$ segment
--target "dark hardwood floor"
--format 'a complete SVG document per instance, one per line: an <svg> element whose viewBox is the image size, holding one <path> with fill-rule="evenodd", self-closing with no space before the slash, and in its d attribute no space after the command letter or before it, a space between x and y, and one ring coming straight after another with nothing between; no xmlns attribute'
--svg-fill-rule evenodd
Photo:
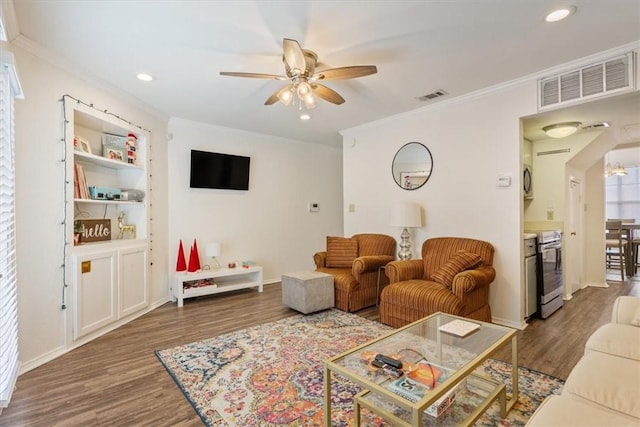
<svg viewBox="0 0 640 427"><path fill-rule="evenodd" d="M154 354L154 350L172 347L297 314L281 304L281 289L279 284L266 285L262 294L249 290L187 300L184 307L178 309L174 303L168 303L128 324L19 377L11 403L0 415L0 426L202 426L200 419ZM518 332L519 364L564 379L581 356L587 338L596 328L609 320L612 304L618 295L640 295L640 279L621 282L610 281L610 288L588 288L580 291L548 320L532 320L526 329ZM372 320L379 320L377 306L355 313ZM497 358L510 361L510 350L497 353Z"/></svg>

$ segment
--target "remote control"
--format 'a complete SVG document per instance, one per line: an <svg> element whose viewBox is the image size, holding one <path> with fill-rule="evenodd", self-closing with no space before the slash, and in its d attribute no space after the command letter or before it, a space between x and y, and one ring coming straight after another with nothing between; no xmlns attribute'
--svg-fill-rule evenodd
<svg viewBox="0 0 640 427"><path fill-rule="evenodd" d="M385 374L390 376L394 378L399 378L403 376L404 372L400 369L396 368L381 361L376 359L375 359L370 363L374 366L381 369Z"/></svg>
<svg viewBox="0 0 640 427"><path fill-rule="evenodd" d="M393 367L397 369L402 369L403 365L401 361L395 359L381 354L377 354L374 360L377 360L383 363Z"/></svg>

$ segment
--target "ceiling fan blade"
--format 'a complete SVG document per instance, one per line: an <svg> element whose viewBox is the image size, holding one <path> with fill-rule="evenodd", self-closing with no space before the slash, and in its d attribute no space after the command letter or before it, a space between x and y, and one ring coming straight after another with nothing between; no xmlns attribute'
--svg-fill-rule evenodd
<svg viewBox="0 0 640 427"><path fill-rule="evenodd" d="M319 98L337 105L339 105L345 102L344 98L334 90L322 85L316 83L312 83L311 86L314 94L318 96Z"/></svg>
<svg viewBox="0 0 640 427"><path fill-rule="evenodd" d="M348 79L366 76L377 73L377 66L345 66L347 67L342 67L325 70L318 72L314 75L312 79L336 80L341 79Z"/></svg>
<svg viewBox="0 0 640 427"><path fill-rule="evenodd" d="M220 72L220 75L227 76L243 77L252 78L272 79L281 80L287 80L287 78L283 76L271 74L254 73L236 72Z"/></svg>
<svg viewBox="0 0 640 427"><path fill-rule="evenodd" d="M274 93L265 101L264 105L272 105L281 100L281 95L286 92L291 90L293 85L289 85L285 86L280 89Z"/></svg>
<svg viewBox="0 0 640 427"><path fill-rule="evenodd" d="M293 74L300 74L304 73L306 67L306 63L303 51L298 42L295 40L285 38L283 41L283 51L284 59L286 63L289 67Z"/></svg>

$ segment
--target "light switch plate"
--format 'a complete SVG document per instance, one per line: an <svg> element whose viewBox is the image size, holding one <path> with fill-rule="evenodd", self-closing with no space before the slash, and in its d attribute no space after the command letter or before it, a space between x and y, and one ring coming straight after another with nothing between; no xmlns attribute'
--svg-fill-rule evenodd
<svg viewBox="0 0 640 427"><path fill-rule="evenodd" d="M498 174L496 184L497 187L509 187L511 184L511 175L507 174Z"/></svg>

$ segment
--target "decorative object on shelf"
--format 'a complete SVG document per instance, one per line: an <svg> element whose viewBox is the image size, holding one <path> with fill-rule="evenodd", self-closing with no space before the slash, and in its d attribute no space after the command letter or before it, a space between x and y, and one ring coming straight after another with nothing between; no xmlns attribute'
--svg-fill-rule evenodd
<svg viewBox="0 0 640 427"><path fill-rule="evenodd" d="M126 140L125 145L127 152L127 163L132 164L136 164L136 153L137 137L134 133L129 133Z"/></svg>
<svg viewBox="0 0 640 427"><path fill-rule="evenodd" d="M80 241L81 243L85 243L103 241L111 240L111 219L84 219L82 220L76 220L74 224L74 230L81 230Z"/></svg>
<svg viewBox="0 0 640 427"><path fill-rule="evenodd" d="M136 239L136 230L135 225L124 224L124 214L125 213L121 212L118 217L118 221L119 233L118 238L120 239L124 239L127 234L130 234L130 238Z"/></svg>
<svg viewBox="0 0 640 427"><path fill-rule="evenodd" d="M127 201L133 201L142 202L144 198L145 194L144 191L136 189L122 189L120 195L120 200Z"/></svg>
<svg viewBox="0 0 640 427"><path fill-rule="evenodd" d="M401 242L399 245L400 249L398 256L400 260L407 260L412 258L410 236L407 228L414 227L421 227L422 225L421 210L419 205L414 203L398 203L392 207L391 218L391 225L394 226L403 227L403 230L401 234Z"/></svg>
<svg viewBox="0 0 640 427"><path fill-rule="evenodd" d="M127 141L127 137L123 136L108 134L102 134L102 156L109 159L114 160L121 161L125 162L127 157L127 150L126 145Z"/></svg>
<svg viewBox="0 0 640 427"><path fill-rule="evenodd" d="M90 154L92 154L92 150L91 147L88 142L82 138L78 136L74 136L74 149L83 152Z"/></svg>
<svg viewBox="0 0 640 427"><path fill-rule="evenodd" d="M219 257L221 254L221 247L220 243L216 242L209 242L205 247L205 255L212 258L212 263L215 263L211 267L212 270L216 270L221 268L220 264L216 257Z"/></svg>
<svg viewBox="0 0 640 427"><path fill-rule="evenodd" d="M199 258L196 239L194 239L194 242L190 250L189 262L187 271L190 272L196 272L200 270L201 270L201 268Z"/></svg>
<svg viewBox="0 0 640 427"><path fill-rule="evenodd" d="M187 270L186 260L185 258L182 240L179 240L179 245L177 259L176 271L179 272L183 272Z"/></svg>
<svg viewBox="0 0 640 427"><path fill-rule="evenodd" d="M121 190L117 188L106 187L94 186L89 186L88 188L91 199L96 200L121 200Z"/></svg>

